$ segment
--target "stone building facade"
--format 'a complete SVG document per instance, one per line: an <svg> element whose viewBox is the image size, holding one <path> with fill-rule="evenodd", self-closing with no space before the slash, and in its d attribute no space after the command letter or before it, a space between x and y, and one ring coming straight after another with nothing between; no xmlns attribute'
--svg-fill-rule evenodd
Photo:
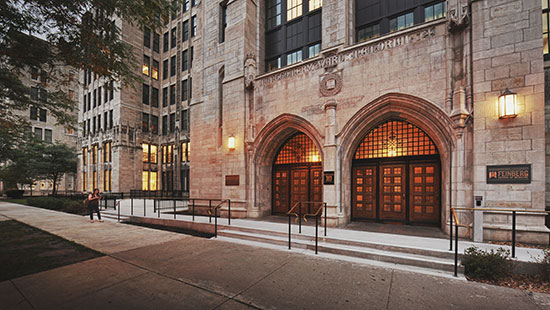
<svg viewBox="0 0 550 310"><path fill-rule="evenodd" d="M255 218L284 212L300 201L324 201L328 204L330 224L340 226L356 220L435 225L448 232L451 207L474 207L476 196L482 208L544 210L547 199L545 111L544 50L541 0L358 1L276 0L268 1L238 0L230 1L197 1L181 8L159 36L161 51L157 54L144 45L144 33L123 24L125 39L134 45L138 59L146 56L159 61L159 79L144 83L160 92L175 85L175 104L157 108L144 103L142 86L115 91L114 99L99 109L114 109L113 126L80 139L84 152L112 140L112 163L81 164L89 179L94 170L112 169L112 191L127 191L131 189L188 189L190 197L221 197L231 199L234 216ZM469 235L481 225L485 239L506 239L510 237L511 213L495 210L474 218L470 212L459 212L461 222L472 226L460 232ZM543 213L518 216L518 238L525 241L548 242L548 231ZM507 89L516 94L514 117L499 117L498 101ZM159 126L175 112L174 131L155 134L150 131L151 115L157 116ZM176 59L176 73L163 80L165 60ZM161 164L163 145L173 145L173 162ZM156 145L157 164L143 158L143 150L150 149L149 144ZM145 185L145 171L157 171L158 186ZM187 70L182 69L185 50L192 51ZM164 53L163 46L174 30L176 39ZM88 122L92 114L80 111L79 120ZM189 94L183 99L182 81L186 80ZM188 40L183 40L183 31L189 27ZM146 113L149 129L142 125Z"/></svg>

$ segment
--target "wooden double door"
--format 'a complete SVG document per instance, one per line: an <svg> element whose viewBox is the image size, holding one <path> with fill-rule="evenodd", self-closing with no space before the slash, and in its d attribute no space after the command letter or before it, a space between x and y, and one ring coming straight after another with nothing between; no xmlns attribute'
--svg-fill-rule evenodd
<svg viewBox="0 0 550 310"><path fill-rule="evenodd" d="M352 219L362 219L408 223L431 224L438 224L440 220L440 168L439 161L404 161L400 162L379 162L355 164L352 170Z"/></svg>
<svg viewBox="0 0 550 310"><path fill-rule="evenodd" d="M321 165L305 165L303 166L294 166L290 167L280 166L274 166L273 171L273 193L272 214L285 214L296 202L305 201L322 201L322 169Z"/></svg>

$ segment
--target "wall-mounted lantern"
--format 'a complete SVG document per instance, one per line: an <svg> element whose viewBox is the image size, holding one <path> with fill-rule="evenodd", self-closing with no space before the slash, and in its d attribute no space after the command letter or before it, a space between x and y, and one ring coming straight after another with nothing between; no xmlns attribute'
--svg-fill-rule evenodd
<svg viewBox="0 0 550 310"><path fill-rule="evenodd" d="M235 137L232 135L228 137L228 149L230 150L234 150L235 148Z"/></svg>
<svg viewBox="0 0 550 310"><path fill-rule="evenodd" d="M517 116L517 93L515 93L506 88L506 90L499 96L498 101L498 110L499 118L504 119L513 118Z"/></svg>

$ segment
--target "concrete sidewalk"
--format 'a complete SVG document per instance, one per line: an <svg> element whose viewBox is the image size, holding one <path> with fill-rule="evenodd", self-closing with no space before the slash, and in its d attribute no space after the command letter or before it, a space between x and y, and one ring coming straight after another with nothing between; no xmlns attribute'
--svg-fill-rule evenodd
<svg viewBox="0 0 550 310"><path fill-rule="evenodd" d="M249 308L274 309L440 309L445 308L474 309L550 309L550 295L540 294L448 278L432 276L301 254L297 251L282 251L205 239L116 223L89 223L85 217L24 206L0 202L0 215L22 222L107 254L103 257L7 281L0 283L0 304L2 309L184 309L242 309Z"/></svg>

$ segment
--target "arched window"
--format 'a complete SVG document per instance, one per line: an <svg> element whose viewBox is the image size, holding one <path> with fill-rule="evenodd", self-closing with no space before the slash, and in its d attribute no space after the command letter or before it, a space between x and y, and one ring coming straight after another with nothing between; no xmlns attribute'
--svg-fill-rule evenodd
<svg viewBox="0 0 550 310"><path fill-rule="evenodd" d="M429 136L425 134L422 130L415 126L404 121L392 120L378 126L369 132L356 150L354 158L359 159L385 158L390 157L415 156L422 155L437 155L438 151L434 143Z"/></svg>
<svg viewBox="0 0 550 310"><path fill-rule="evenodd" d="M321 157L319 152L312 140L306 135L302 133L299 133L290 138L284 145L280 150L277 156L275 161L275 165L286 164L313 163L321 163Z"/></svg>

